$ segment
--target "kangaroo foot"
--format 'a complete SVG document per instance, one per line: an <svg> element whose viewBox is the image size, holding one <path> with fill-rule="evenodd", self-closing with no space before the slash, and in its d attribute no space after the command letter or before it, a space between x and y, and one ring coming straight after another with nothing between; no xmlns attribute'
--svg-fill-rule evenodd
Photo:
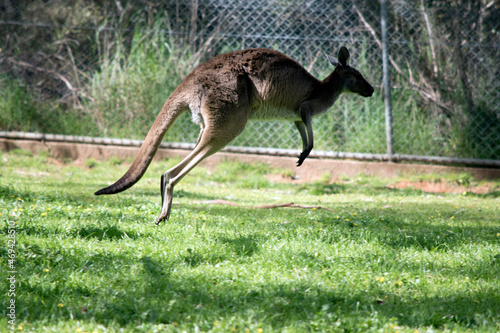
<svg viewBox="0 0 500 333"><path fill-rule="evenodd" d="M170 176L167 172L161 176L161 191L162 205L162 209L160 214L155 224L158 225L164 220L168 220L170 216L171 208L172 204L173 188L172 184L170 184Z"/></svg>

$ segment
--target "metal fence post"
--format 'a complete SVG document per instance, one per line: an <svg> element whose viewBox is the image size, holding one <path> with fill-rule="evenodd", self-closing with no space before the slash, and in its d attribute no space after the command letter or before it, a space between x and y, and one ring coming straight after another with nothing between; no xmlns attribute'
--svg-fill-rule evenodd
<svg viewBox="0 0 500 333"><path fill-rule="evenodd" d="M388 17L387 0L381 0L381 27L383 71L383 85L385 109L386 140L388 158L389 162L392 162L394 158L393 128L392 106L391 93L391 85L390 74L391 70L390 66L389 55L388 34L387 27Z"/></svg>

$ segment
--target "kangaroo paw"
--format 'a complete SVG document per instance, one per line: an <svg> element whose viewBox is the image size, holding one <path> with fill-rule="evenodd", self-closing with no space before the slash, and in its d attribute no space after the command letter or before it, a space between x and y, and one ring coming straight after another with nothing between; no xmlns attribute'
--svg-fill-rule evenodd
<svg viewBox="0 0 500 333"><path fill-rule="evenodd" d="M310 149L306 149L300 154L299 159L297 163L297 167L301 166L304 161L309 155L312 149L312 148Z"/></svg>
<svg viewBox="0 0 500 333"><path fill-rule="evenodd" d="M302 153L299 158L298 162L297 163L297 167L301 166L304 161L308 155L309 154L306 154Z"/></svg>

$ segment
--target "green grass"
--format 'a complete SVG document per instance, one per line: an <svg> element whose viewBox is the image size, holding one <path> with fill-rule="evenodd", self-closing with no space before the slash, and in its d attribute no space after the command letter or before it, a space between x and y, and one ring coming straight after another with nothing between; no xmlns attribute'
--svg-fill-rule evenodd
<svg viewBox="0 0 500 333"><path fill-rule="evenodd" d="M327 177L310 184L273 183L264 175L274 173L290 174L283 170L273 170L262 164L222 163L214 172L198 167L177 186L171 220L157 227L152 223L160 210L159 175L178 160L154 162L142 180L132 189L114 196L94 197L91 193L122 175L129 165L117 159L106 162L92 160L80 166L53 160L46 154L33 156L22 151L0 154L0 294L8 295L8 222L15 223L16 237L15 257L16 283L16 330L48 332L169 332L196 331L229 332L313 331L386 332L498 332L500 328L500 203L497 181L494 191L486 195L430 194L413 189L391 190L384 186L395 181L362 176L330 185ZM292 202L297 204L316 205L332 209L256 209L251 206ZM1 297L0 331L8 332L7 311L8 298ZM237 202L240 206L206 204L215 199ZM461 175L450 180L463 179L474 185L474 179Z"/></svg>

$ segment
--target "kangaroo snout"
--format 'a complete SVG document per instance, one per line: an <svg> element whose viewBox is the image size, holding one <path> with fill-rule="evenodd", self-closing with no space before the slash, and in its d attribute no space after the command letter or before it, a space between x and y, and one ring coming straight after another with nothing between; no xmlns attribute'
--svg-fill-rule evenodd
<svg viewBox="0 0 500 333"><path fill-rule="evenodd" d="M374 92L374 88L370 85L368 83L368 85L367 89L363 91L360 95L363 97L370 97L372 96Z"/></svg>

